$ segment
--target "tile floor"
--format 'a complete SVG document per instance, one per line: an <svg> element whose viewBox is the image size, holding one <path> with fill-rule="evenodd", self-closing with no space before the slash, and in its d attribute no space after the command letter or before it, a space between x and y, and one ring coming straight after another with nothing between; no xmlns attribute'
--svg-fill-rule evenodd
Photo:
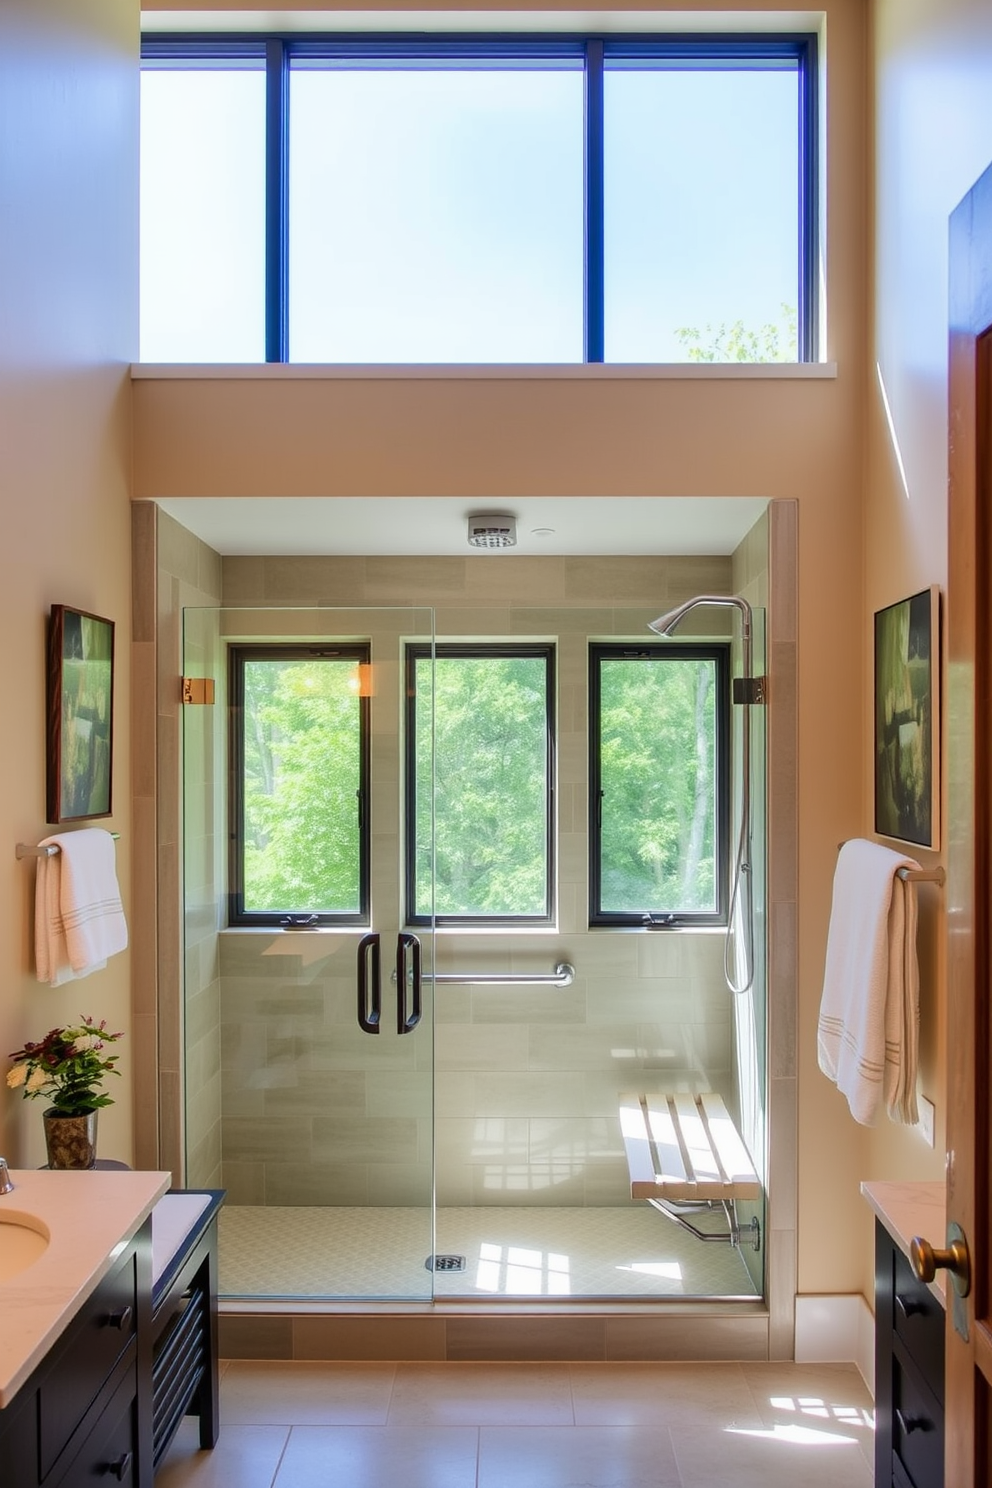
<svg viewBox="0 0 992 1488"><path fill-rule="evenodd" d="M853 1366L778 1364L700 1364L260 1363L237 1361L222 1366L220 1444L211 1452L198 1451L195 1422L185 1421L156 1479L156 1488L797 1488L872 1488L872 1403L867 1387Z"/></svg>

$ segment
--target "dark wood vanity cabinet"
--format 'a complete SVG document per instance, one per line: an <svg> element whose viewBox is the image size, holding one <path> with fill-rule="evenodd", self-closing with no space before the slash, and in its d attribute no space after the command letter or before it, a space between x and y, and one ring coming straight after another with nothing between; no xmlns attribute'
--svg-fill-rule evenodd
<svg viewBox="0 0 992 1488"><path fill-rule="evenodd" d="M82 1488L151 1482L151 1415L148 1394L137 1382L150 1372L151 1229L149 1220L126 1247L7 1409L0 1411L0 1488Z"/></svg>
<svg viewBox="0 0 992 1488"><path fill-rule="evenodd" d="M944 1308L928 1287L917 1279L908 1260L882 1224L876 1221L875 1306L875 1397L876 1401L875 1488L944 1488Z"/></svg>

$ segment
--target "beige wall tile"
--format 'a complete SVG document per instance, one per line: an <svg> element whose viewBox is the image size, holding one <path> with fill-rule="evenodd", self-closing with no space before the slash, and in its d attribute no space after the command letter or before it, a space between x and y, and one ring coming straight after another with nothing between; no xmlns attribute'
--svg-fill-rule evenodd
<svg viewBox="0 0 992 1488"><path fill-rule="evenodd" d="M744 1315L741 1309L734 1314L720 1317L692 1315L657 1315L653 1317L609 1317L606 1321L606 1358L620 1360L759 1360L768 1358L768 1321L763 1315Z"/></svg>
<svg viewBox="0 0 992 1488"><path fill-rule="evenodd" d="M447 1357L452 1360L599 1360L605 1357L605 1321L601 1318L569 1318L560 1316L539 1318L449 1318L446 1323Z"/></svg>
<svg viewBox="0 0 992 1488"><path fill-rule="evenodd" d="M294 1317L293 1322L293 1357L302 1360L443 1360L446 1355L445 1321L441 1318L413 1317L366 1317Z"/></svg>

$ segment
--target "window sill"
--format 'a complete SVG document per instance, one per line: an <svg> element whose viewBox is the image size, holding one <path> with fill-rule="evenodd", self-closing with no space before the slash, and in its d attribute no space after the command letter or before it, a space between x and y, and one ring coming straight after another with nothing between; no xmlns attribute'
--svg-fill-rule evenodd
<svg viewBox="0 0 992 1488"><path fill-rule="evenodd" d="M382 364L162 363L140 362L131 364L131 380L271 380L275 381L312 380L438 381L457 380L524 380L608 382L612 381L725 380L835 380L838 375L837 362L790 363L571 364Z"/></svg>

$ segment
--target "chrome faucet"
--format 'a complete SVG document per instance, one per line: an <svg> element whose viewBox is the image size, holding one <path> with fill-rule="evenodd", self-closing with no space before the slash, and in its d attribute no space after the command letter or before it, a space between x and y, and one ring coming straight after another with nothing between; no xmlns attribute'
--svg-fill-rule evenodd
<svg viewBox="0 0 992 1488"><path fill-rule="evenodd" d="M14 1186L10 1178L6 1158L0 1157L0 1195L13 1191Z"/></svg>

